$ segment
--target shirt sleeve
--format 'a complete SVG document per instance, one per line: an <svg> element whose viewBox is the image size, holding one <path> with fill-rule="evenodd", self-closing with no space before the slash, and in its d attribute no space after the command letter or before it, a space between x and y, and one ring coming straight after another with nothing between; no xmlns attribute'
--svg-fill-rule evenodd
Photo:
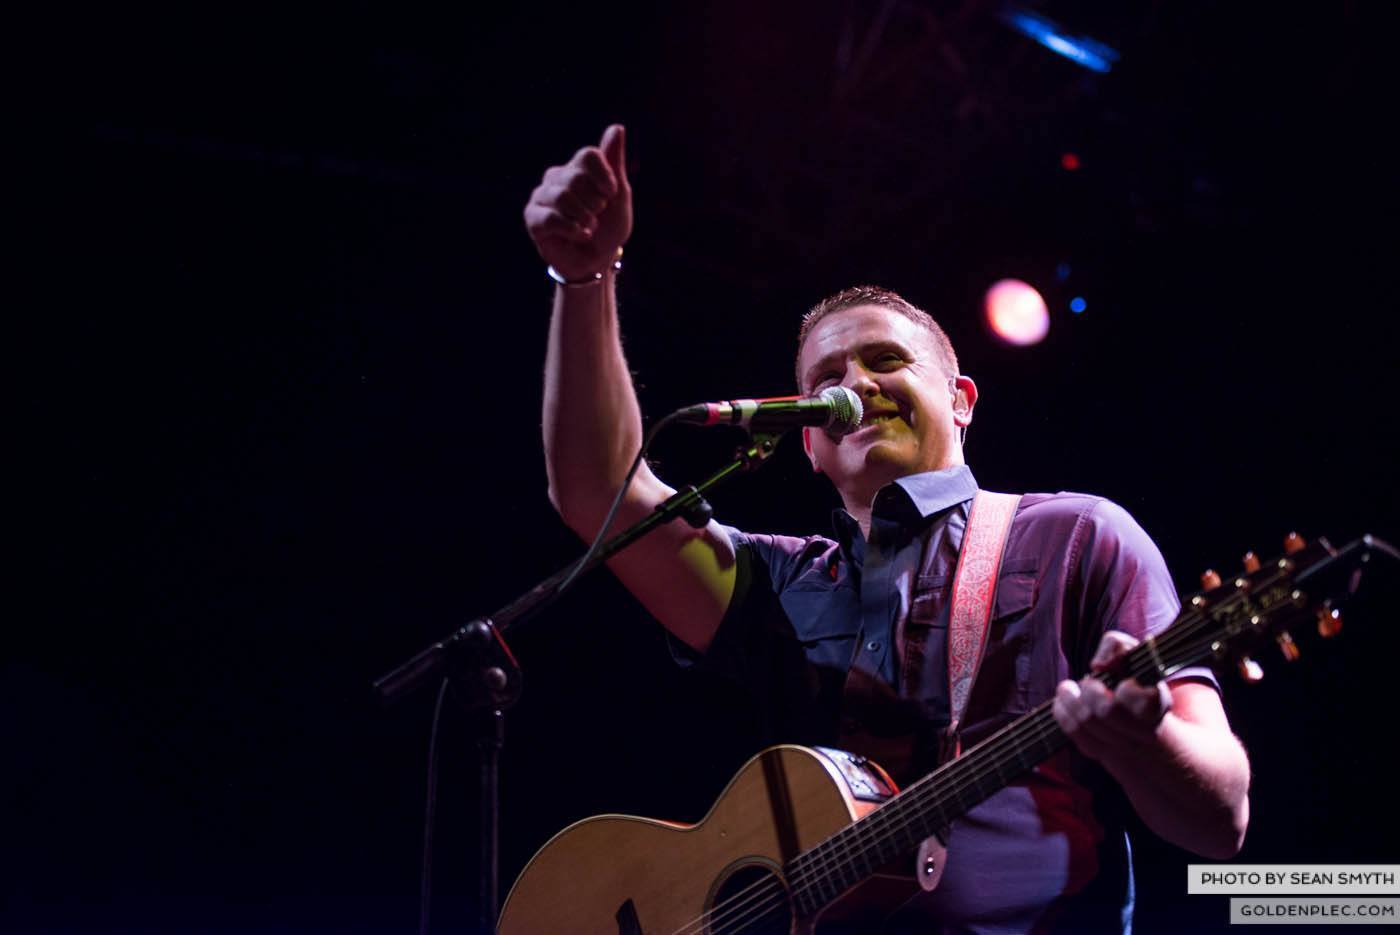
<svg viewBox="0 0 1400 935"><path fill-rule="evenodd" d="M1171 576L1159 549L1138 522L1122 507L1108 500L1100 500L1085 518L1081 531L1079 567L1082 586L1082 608L1088 628L1080 647L1082 671L1087 671L1088 664L1104 632L1116 629L1140 640L1164 632L1177 618L1181 606ZM1206 682L1219 690L1219 683L1209 666L1199 665L1182 668L1170 676L1170 682L1189 680Z"/></svg>
<svg viewBox="0 0 1400 935"><path fill-rule="evenodd" d="M819 537L806 539L745 533L725 527L736 550L736 576L733 597L706 653L699 654L679 640L667 636L672 656L682 667L695 667L732 683L744 693L751 705L756 735L765 744L784 742L818 745L832 743L833 706L839 699L845 671L811 664L804 645L781 601L788 586L811 574L828 548L835 545Z"/></svg>
<svg viewBox="0 0 1400 935"><path fill-rule="evenodd" d="M744 611L749 603L753 573L754 558L749 536L738 529L721 525L721 529L728 535L735 552L735 582L728 606L707 652L701 654L666 630L666 642L674 661L683 668L697 667L738 680L740 675L737 664L736 645L740 642L735 632L743 630Z"/></svg>
<svg viewBox="0 0 1400 935"><path fill-rule="evenodd" d="M708 650L701 654L668 633L667 640L673 659L683 667L697 667L744 682L766 664L781 623L787 623L778 598L789 581L800 571L801 560L811 540L780 536L747 533L733 527L721 525L733 545L736 558L736 573L734 589L724 615Z"/></svg>

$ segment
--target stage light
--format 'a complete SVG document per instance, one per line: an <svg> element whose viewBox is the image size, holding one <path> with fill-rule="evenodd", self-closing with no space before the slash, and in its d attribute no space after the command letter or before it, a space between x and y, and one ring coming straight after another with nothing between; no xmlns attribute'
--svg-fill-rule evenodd
<svg viewBox="0 0 1400 935"><path fill-rule="evenodd" d="M1067 152L1062 154L1060 162L1063 169L1067 171L1075 171L1079 169L1081 165L1081 161L1077 154L1071 152Z"/></svg>
<svg viewBox="0 0 1400 935"><path fill-rule="evenodd" d="M1076 296L1069 303L1071 311L1076 314L1081 313L1086 309L1087 303L1084 298Z"/></svg>
<svg viewBox="0 0 1400 935"><path fill-rule="evenodd" d="M1007 25L1050 50L1074 62L1095 72L1106 73L1119 58L1119 53L1110 47L1089 37L1068 35L1060 26L1042 15L1009 5L1001 11L1000 17Z"/></svg>
<svg viewBox="0 0 1400 935"><path fill-rule="evenodd" d="M993 284L987 291L984 301L984 307L988 325L996 336L1007 343L1018 346L1028 346L1039 342L1047 335L1049 327L1049 315L1045 301L1036 289L1023 281L1015 279L1003 279Z"/></svg>

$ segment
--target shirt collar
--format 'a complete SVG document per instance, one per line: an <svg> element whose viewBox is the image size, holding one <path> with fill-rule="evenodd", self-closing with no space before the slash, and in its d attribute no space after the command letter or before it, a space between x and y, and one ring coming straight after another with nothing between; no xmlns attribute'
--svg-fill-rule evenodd
<svg viewBox="0 0 1400 935"><path fill-rule="evenodd" d="M897 486L907 497L908 503L916 510L921 518L926 518L974 498L979 488L969 467L964 464L941 470L912 475L898 479L881 491L881 495ZM881 498L877 495L877 505Z"/></svg>
<svg viewBox="0 0 1400 935"><path fill-rule="evenodd" d="M882 514L890 513L898 517L926 519L974 498L978 490L977 483L969 467L964 464L937 471L927 472L899 478L879 491L875 501L875 512ZM852 557L852 543L861 539L859 524L845 509L839 508L832 513L832 522L838 543L848 559Z"/></svg>

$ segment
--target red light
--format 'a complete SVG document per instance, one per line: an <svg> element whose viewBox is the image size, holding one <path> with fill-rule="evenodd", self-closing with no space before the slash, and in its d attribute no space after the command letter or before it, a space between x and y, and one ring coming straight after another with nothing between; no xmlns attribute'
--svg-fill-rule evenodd
<svg viewBox="0 0 1400 935"><path fill-rule="evenodd" d="M1067 171L1075 171L1080 168L1081 163L1077 154L1071 152L1067 152L1061 155L1060 163L1063 169Z"/></svg>

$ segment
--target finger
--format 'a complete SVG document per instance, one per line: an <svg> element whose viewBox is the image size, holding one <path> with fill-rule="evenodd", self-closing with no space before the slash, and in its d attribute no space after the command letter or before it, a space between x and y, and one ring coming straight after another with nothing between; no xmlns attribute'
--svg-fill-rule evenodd
<svg viewBox="0 0 1400 935"><path fill-rule="evenodd" d="M527 229L533 238L542 245L551 240L560 240L580 244L588 244L592 242L592 234L575 222L567 218L559 212L534 203L526 206L525 219Z"/></svg>
<svg viewBox="0 0 1400 935"><path fill-rule="evenodd" d="M1068 734L1074 734L1081 725L1083 718L1080 701L1081 693L1078 683L1067 679L1057 686L1052 705L1052 713L1063 730Z"/></svg>
<svg viewBox="0 0 1400 935"><path fill-rule="evenodd" d="M575 223L591 235L596 225L597 220L596 213L590 209L585 198L573 191L566 189L558 193L555 199L557 209L562 215Z"/></svg>
<svg viewBox="0 0 1400 935"><path fill-rule="evenodd" d="M1086 678L1080 682L1082 698L1090 716L1096 719L1104 719L1110 715L1114 702L1114 696L1104 684L1096 679Z"/></svg>
<svg viewBox="0 0 1400 935"><path fill-rule="evenodd" d="M595 187L600 195L606 200L612 199L618 192L618 184L616 176L601 150L596 147L590 147L580 152L580 158L571 167L574 176L585 179Z"/></svg>
<svg viewBox="0 0 1400 935"><path fill-rule="evenodd" d="M613 124L606 129L600 145L608 164L617 179L619 187L625 190L629 185L626 169L625 134L625 128L620 124Z"/></svg>
<svg viewBox="0 0 1400 935"><path fill-rule="evenodd" d="M1145 709L1149 720L1154 727L1161 722L1172 709L1173 699L1169 686L1164 682L1159 682L1149 688L1144 687L1144 692L1146 696Z"/></svg>
<svg viewBox="0 0 1400 935"><path fill-rule="evenodd" d="M589 209L584 199L559 182L542 186L538 189L532 203L550 211L560 214L577 225L591 236L593 229L596 225L596 213Z"/></svg>
<svg viewBox="0 0 1400 935"><path fill-rule="evenodd" d="M1091 670L1100 671L1108 667L1114 661L1135 647L1139 641L1127 634L1120 631L1111 630L1104 633L1090 663Z"/></svg>
<svg viewBox="0 0 1400 935"><path fill-rule="evenodd" d="M598 214L605 210L609 200L609 196L603 189L595 178L582 168L577 168L565 182L565 189L579 199L591 213Z"/></svg>
<svg viewBox="0 0 1400 935"><path fill-rule="evenodd" d="M1155 723L1160 717L1160 698L1156 686L1146 687L1129 680L1120 684L1114 693L1117 708L1134 721Z"/></svg>

